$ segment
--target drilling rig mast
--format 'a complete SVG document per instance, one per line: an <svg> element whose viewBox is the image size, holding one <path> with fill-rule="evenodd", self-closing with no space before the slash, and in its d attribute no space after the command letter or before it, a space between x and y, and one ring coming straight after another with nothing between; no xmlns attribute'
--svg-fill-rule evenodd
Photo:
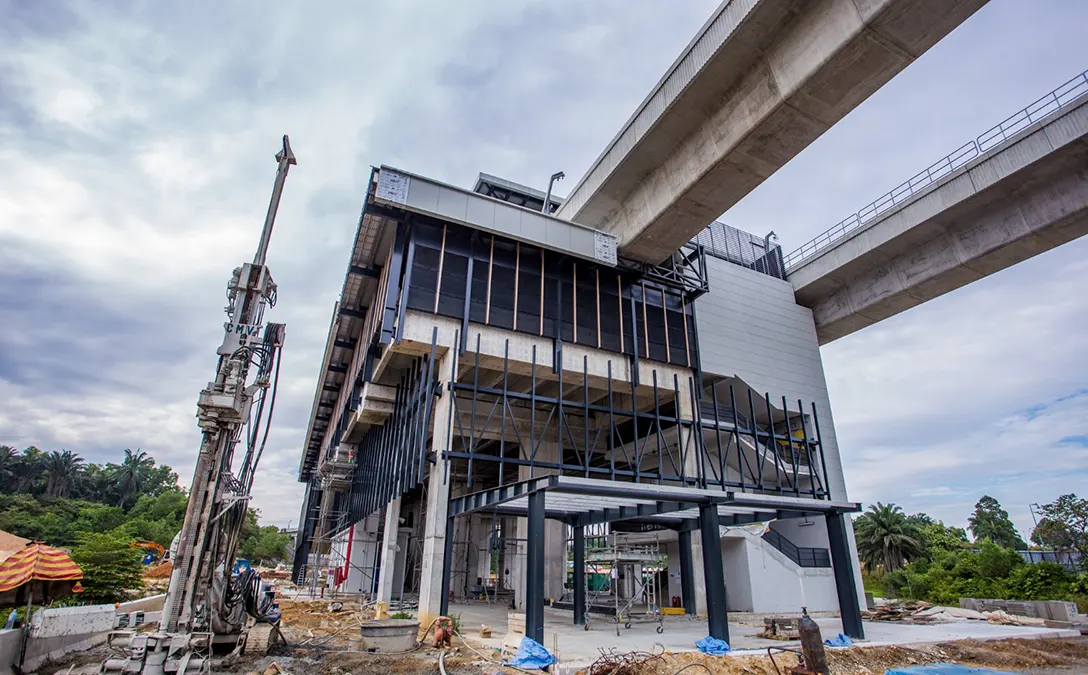
<svg viewBox="0 0 1088 675"><path fill-rule="evenodd" d="M277 618L272 595L254 572L232 573L256 469L266 443L276 398L281 350L285 332L284 323L263 323L265 309L276 304L277 288L265 264L270 237L287 173L297 162L284 135L272 195L254 260L235 269L228 285L224 340L217 350L218 362L215 378L199 395L196 415L202 435L184 520L172 557L173 568L158 631L151 633L111 633L109 643L120 655L103 663L102 670L159 675L166 673L209 672L213 644L245 644L248 622L273 622ZM235 453L244 442L244 454Z"/></svg>

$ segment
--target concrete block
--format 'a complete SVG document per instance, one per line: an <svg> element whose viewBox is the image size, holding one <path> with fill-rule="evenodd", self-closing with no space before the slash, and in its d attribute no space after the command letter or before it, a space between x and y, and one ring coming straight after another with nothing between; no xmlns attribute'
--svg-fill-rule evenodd
<svg viewBox="0 0 1088 675"><path fill-rule="evenodd" d="M93 605L78 607L50 608L40 610L34 614L30 624L30 637L42 639L56 637L66 637L91 633L106 632L113 629L116 610L115 605Z"/></svg>

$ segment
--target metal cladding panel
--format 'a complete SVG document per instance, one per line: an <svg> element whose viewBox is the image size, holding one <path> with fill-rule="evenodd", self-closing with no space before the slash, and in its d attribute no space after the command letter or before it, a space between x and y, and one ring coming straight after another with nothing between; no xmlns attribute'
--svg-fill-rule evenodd
<svg viewBox="0 0 1088 675"><path fill-rule="evenodd" d="M451 186L420 176L383 166L380 171L374 197L376 202L468 226L564 253L612 266L617 265L617 240L613 235L568 221L556 218L479 194Z"/></svg>

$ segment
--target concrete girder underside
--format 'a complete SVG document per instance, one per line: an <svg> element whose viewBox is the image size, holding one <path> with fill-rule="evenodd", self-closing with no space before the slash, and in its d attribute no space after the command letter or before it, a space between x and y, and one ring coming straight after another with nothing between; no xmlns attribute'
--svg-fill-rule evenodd
<svg viewBox="0 0 1088 675"><path fill-rule="evenodd" d="M623 256L656 263L680 247L985 4L985 0L734 0L724 3L572 193L557 214L616 234Z"/></svg>
<svg viewBox="0 0 1088 675"><path fill-rule="evenodd" d="M1088 99L1058 117L1046 120L1025 131L997 153L981 158L792 271L790 276L798 303L810 307L822 345L1082 236L1088 233Z"/></svg>

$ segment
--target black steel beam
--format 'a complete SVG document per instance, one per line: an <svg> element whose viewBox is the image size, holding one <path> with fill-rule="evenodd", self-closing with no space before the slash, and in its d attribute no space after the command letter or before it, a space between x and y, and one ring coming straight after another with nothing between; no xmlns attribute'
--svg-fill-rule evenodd
<svg viewBox="0 0 1088 675"><path fill-rule="evenodd" d="M573 625L584 625L586 621L585 576L585 546L584 527L576 525L573 529L573 592L574 596Z"/></svg>
<svg viewBox="0 0 1088 675"><path fill-rule="evenodd" d="M828 513L826 518L832 564L844 633L855 639L864 639L864 631L861 619L860 607L847 531L848 521L843 513Z"/></svg>
<svg viewBox="0 0 1088 675"><path fill-rule="evenodd" d="M691 530L681 530L678 535L679 560L682 604L687 614L693 616L697 613L696 608L694 571Z"/></svg>
<svg viewBox="0 0 1088 675"><path fill-rule="evenodd" d="M348 349L354 349L357 343L357 340L342 340L338 339L334 341L333 346L336 347Z"/></svg>
<svg viewBox="0 0 1088 675"><path fill-rule="evenodd" d="M525 636L543 645L544 637L544 559L545 515L544 511L545 493L540 490L529 495L527 526L526 581L525 592Z"/></svg>
<svg viewBox="0 0 1088 675"><path fill-rule="evenodd" d="M347 364L330 364L326 367L328 372L337 373L347 373Z"/></svg>
<svg viewBox="0 0 1088 675"><path fill-rule="evenodd" d="M323 386L323 391L334 392L339 392L341 389L341 385L329 385L327 384Z"/></svg>
<svg viewBox="0 0 1088 675"><path fill-rule="evenodd" d="M576 518L576 522L583 525L606 523L642 518L683 511L699 506L699 502L668 502L660 501L650 504L641 504L630 506L623 506L593 510L580 514Z"/></svg>
<svg viewBox="0 0 1088 675"><path fill-rule="evenodd" d="M382 268L380 266L370 267L366 267L355 265L349 265L349 274L353 274L376 279L380 278Z"/></svg>
<svg viewBox="0 0 1088 675"><path fill-rule="evenodd" d="M727 593L724 578L719 521L716 505L701 505L700 510L700 527L706 596L709 636L729 642L727 603Z"/></svg>
<svg viewBox="0 0 1088 675"><path fill-rule="evenodd" d="M361 320L366 318L367 307L363 307L358 309L354 309L343 307L339 308L339 315L342 316L352 318L356 318Z"/></svg>
<svg viewBox="0 0 1088 675"><path fill-rule="evenodd" d="M450 500L448 512L451 517L468 513L479 510L497 510L488 507L494 507L519 498L525 494L545 489L557 483L557 476L545 476L467 495Z"/></svg>

